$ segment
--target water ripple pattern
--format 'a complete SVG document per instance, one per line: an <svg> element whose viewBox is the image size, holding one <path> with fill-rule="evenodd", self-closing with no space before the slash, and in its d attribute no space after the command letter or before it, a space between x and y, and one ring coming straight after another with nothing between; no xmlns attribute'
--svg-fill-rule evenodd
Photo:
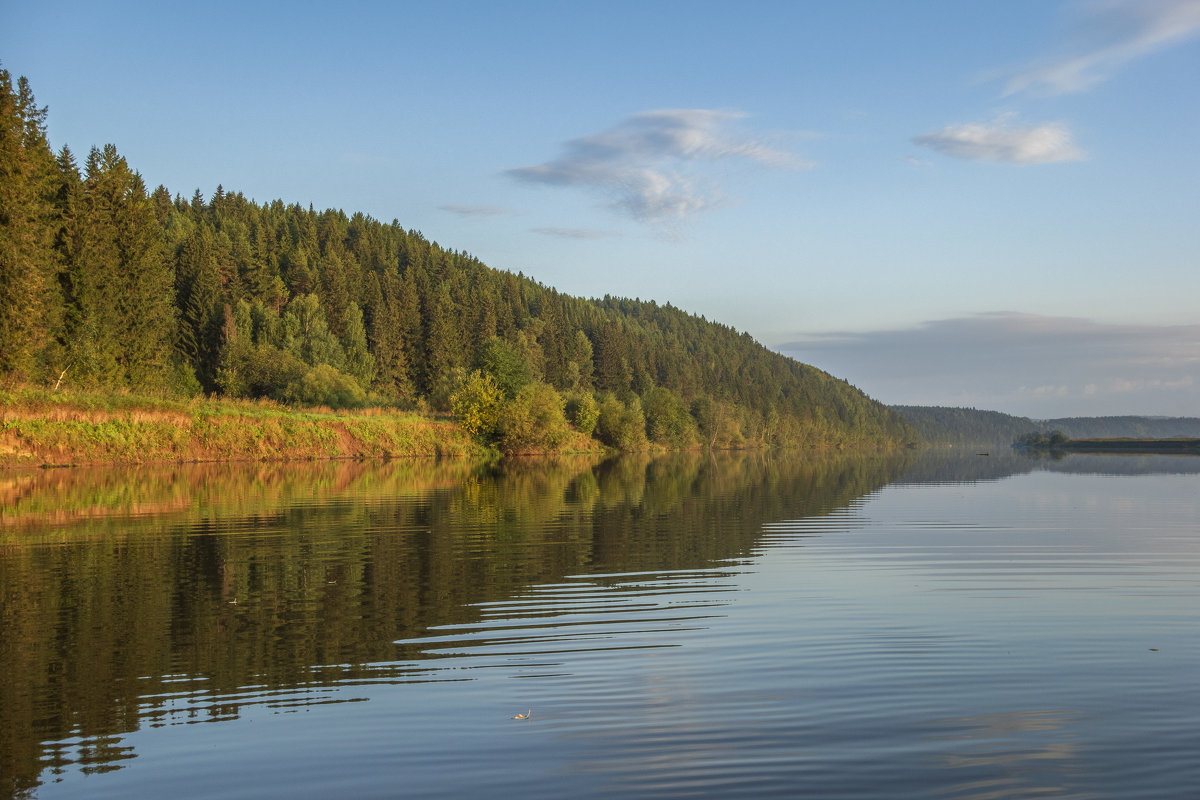
<svg viewBox="0 0 1200 800"><path fill-rule="evenodd" d="M396 641L402 656L449 660L432 662L446 673L440 679L451 680L475 670L501 668L511 672L514 677L545 677L558 674L572 661L629 651L680 646L682 634L706 631L714 619L724 616L722 609L731 602L729 593L738 591L736 566L706 570L682 570L611 575L570 575L561 583L538 585L510 600L474 604L481 618L476 622L432 627L426 635ZM421 680L439 680L428 672Z"/></svg>
<svg viewBox="0 0 1200 800"><path fill-rule="evenodd" d="M79 520L38 529L27 515L0 535L0 777L18 776L13 795L51 798L232 797L719 797L955 798L1173 798L1193 796L1200 781L1200 493L1195 470L1124 474L1034 469L956 481L944 476L996 468L990 457L929 469L927 479L888 484L886 463L744 458L727 462L691 457L667 469L633 461L595 470L516 465L511 473L374 471L352 464L296 480L280 505L259 503L278 481L221 482L193 518L175 483L162 488L163 519L93 514L98 495L90 484L75 492Z"/></svg>

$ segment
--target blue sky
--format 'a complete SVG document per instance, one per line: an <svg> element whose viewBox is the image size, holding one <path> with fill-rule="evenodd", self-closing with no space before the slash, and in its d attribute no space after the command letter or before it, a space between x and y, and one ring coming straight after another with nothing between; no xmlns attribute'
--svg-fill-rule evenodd
<svg viewBox="0 0 1200 800"><path fill-rule="evenodd" d="M764 343L845 378L884 402L970 405L1032 416L1133 413L1200 414L1200 0L939 2L637 3L77 3L3 3L0 58L12 73L26 75L49 114L50 141L78 153L112 141L151 186L211 195L218 184L264 202L275 199L368 213L570 293L653 298L747 330Z"/></svg>

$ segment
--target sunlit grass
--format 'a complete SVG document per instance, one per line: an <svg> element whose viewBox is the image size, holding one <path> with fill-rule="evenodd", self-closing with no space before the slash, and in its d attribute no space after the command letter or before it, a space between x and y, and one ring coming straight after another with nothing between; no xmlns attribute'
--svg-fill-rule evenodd
<svg viewBox="0 0 1200 800"><path fill-rule="evenodd" d="M193 399L186 400L118 392L53 392L36 388L0 389L0 466L34 466L98 463L125 463L443 456L483 456L486 451L450 420L387 407L337 412L327 407L295 408L267 400Z"/></svg>

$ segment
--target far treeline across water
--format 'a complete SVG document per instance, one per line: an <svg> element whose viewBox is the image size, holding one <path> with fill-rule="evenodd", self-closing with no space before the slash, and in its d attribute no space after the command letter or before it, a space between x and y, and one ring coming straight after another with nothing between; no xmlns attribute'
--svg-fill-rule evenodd
<svg viewBox="0 0 1200 800"><path fill-rule="evenodd" d="M473 435L507 452L545 452L581 431L614 448L791 445L818 447L895 446L920 440L908 422L842 380L768 350L744 333L666 305L611 297L590 301L564 295L520 274L492 269L465 253L444 248L398 223L275 201L262 205L219 186L212 197L172 195L163 185L150 191L112 144L89 152L81 168L67 146L53 152L46 137L46 109L38 107L28 82L0 69L0 382L5 385L237 398L266 398L283 403L338 408L385 406L454 414Z"/></svg>
<svg viewBox="0 0 1200 800"><path fill-rule="evenodd" d="M1033 434L1048 435L1057 432L1069 439L1149 439L1200 438L1200 418L1184 417L1111 416L1105 417L1076 417L1039 420L971 408L911 406L891 406L902 416L932 445L972 447L1012 444Z"/></svg>

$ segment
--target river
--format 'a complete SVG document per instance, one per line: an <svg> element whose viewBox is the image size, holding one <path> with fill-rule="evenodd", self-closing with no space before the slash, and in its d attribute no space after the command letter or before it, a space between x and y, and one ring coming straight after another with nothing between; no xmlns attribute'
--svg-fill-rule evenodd
<svg viewBox="0 0 1200 800"><path fill-rule="evenodd" d="M0 796L116 798L427 797L787 796L871 798L1177 798L1200 786L1200 458L1071 456L1060 460L932 453L868 456L751 453L592 460L520 460L490 466L451 461L221 465L0 473Z"/></svg>

